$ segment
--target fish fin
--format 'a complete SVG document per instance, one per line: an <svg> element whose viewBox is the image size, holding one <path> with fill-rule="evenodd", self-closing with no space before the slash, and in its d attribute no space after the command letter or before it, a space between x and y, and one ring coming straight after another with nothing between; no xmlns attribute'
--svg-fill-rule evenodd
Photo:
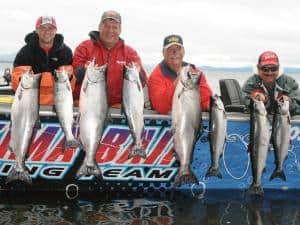
<svg viewBox="0 0 300 225"><path fill-rule="evenodd" d="M128 158L129 159L130 159L136 156L139 156L145 159L147 158L147 156L143 148L143 146L136 145L129 151Z"/></svg>
<svg viewBox="0 0 300 225"><path fill-rule="evenodd" d="M219 169L220 168L216 168L210 167L207 172L205 176L207 178L212 176L217 177L221 179L223 178L221 173Z"/></svg>
<svg viewBox="0 0 300 225"><path fill-rule="evenodd" d="M175 183L174 181L175 186L179 186L185 184L191 183L198 184L199 182L197 178L194 173L190 170L186 171L180 172L176 175L175 179Z"/></svg>
<svg viewBox="0 0 300 225"><path fill-rule="evenodd" d="M56 113L57 113L56 106L54 105L52 105L52 111Z"/></svg>
<svg viewBox="0 0 300 225"><path fill-rule="evenodd" d="M136 84L139 91L139 93L142 89L138 81L136 81Z"/></svg>
<svg viewBox="0 0 300 225"><path fill-rule="evenodd" d="M275 169L270 177L269 181L270 179L270 181L277 177L278 178L283 179L281 180L286 181L286 177L284 172L283 170L279 170Z"/></svg>
<svg viewBox="0 0 300 225"><path fill-rule="evenodd" d="M80 142L74 138L70 140L66 140L66 137L64 140L63 148L63 152L68 149L71 148L80 148L82 147Z"/></svg>
<svg viewBox="0 0 300 225"><path fill-rule="evenodd" d="M262 173L266 173L267 170L265 166L262 172Z"/></svg>
<svg viewBox="0 0 300 225"><path fill-rule="evenodd" d="M70 85L68 85L67 81L66 83L66 87L68 91L71 91Z"/></svg>
<svg viewBox="0 0 300 225"><path fill-rule="evenodd" d="M264 195L264 191L262 187L260 186L262 185L258 185L252 184L248 190L249 193L255 195L263 196Z"/></svg>
<svg viewBox="0 0 300 225"><path fill-rule="evenodd" d="M84 93L86 93L88 85L88 82L85 82L83 87L82 88L84 89L82 89Z"/></svg>
<svg viewBox="0 0 300 225"><path fill-rule="evenodd" d="M39 129L41 129L41 122L39 117L38 117L35 122L34 128Z"/></svg>
<svg viewBox="0 0 300 225"><path fill-rule="evenodd" d="M21 100L22 98L22 91L23 93L22 88L18 95L18 100Z"/></svg>
<svg viewBox="0 0 300 225"><path fill-rule="evenodd" d="M88 176L92 175L96 177L96 178L100 180L104 179L102 177L102 173L100 169L96 163L93 164L95 165L87 165L84 160L82 165L79 169L76 174L76 178L78 179L83 176Z"/></svg>
<svg viewBox="0 0 300 225"><path fill-rule="evenodd" d="M16 181L20 181L28 185L32 185L32 180L30 176L28 171L27 170L23 171L17 171L15 167L13 166L8 175L6 179L6 184L11 183Z"/></svg>

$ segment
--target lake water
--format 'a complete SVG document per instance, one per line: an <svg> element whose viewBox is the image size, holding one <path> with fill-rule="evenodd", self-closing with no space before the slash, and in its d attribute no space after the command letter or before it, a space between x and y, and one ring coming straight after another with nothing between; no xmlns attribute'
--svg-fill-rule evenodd
<svg viewBox="0 0 300 225"><path fill-rule="evenodd" d="M6 225L17 224L28 225L32 224L37 225L66 225L71 224L88 225L92 224L115 225L169 225L173 224L180 225L261 225L300 225L300 199L299 194L295 195L292 193L285 198L277 198L276 194L270 193L266 193L265 197L261 199L249 199L249 196L233 191L224 193L220 192L212 193L204 198L200 199L182 195L149 197L145 193L135 197L116 198L113 196L99 196L95 193L73 200L68 200L64 194L60 195L55 195L43 193L31 194L25 193L17 195L2 193L0 191L0 225ZM219 79L230 78L237 79L241 85L252 74L245 72L241 73L226 71L215 71L210 70L204 71L215 93L219 93L219 88L218 83ZM12 66L9 64L0 64L0 76L4 68ZM288 74L293 76L300 83L300 74Z"/></svg>

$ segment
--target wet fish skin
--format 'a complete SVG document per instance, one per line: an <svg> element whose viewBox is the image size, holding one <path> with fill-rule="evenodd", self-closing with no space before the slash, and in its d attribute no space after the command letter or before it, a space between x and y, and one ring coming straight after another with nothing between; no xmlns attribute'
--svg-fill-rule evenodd
<svg viewBox="0 0 300 225"><path fill-rule="evenodd" d="M209 126L210 154L211 152L211 165L206 174L206 177L214 176L222 179L222 175L219 169L219 160L222 155L224 151L224 147L226 139L227 125L227 119L226 117L224 105L219 95L215 95L211 97L210 117Z"/></svg>
<svg viewBox="0 0 300 225"><path fill-rule="evenodd" d="M177 84L175 90L172 103L172 129L174 141L174 145L175 151L180 163L179 171L175 178L175 185L179 185L187 183L198 183L198 179L190 169L194 147L201 129L202 117L199 92L198 90L200 81L201 73L190 74L191 67L187 66L182 69L180 73L180 80Z"/></svg>
<svg viewBox="0 0 300 225"><path fill-rule="evenodd" d="M263 172L265 168L267 155L270 141L271 134L270 129L270 124L267 116L267 112L264 104L261 100L255 99L251 99L250 122L250 140L249 147L251 162L252 173L253 181L249 189L249 194L263 195L264 193L263 189L261 186L261 177Z"/></svg>
<svg viewBox="0 0 300 225"><path fill-rule="evenodd" d="M100 180L102 177L101 171L96 162L96 152L100 144L108 112L107 90L106 85L106 72L107 64L100 67L96 66L95 60L88 65L82 85L80 95L79 109L80 117L80 141L84 151L85 151L85 157L83 163L79 169L76 174L77 178L88 175L93 175Z"/></svg>
<svg viewBox="0 0 300 225"><path fill-rule="evenodd" d="M142 142L142 137L144 130L144 118L143 114L144 108L144 96L142 84L138 69L133 62L131 65L125 66L124 70L123 83L123 88L122 92L123 96L122 102L125 115L127 119L130 130L133 140L133 146L128 155L128 159L133 158L131 157L139 156L143 158L147 158Z"/></svg>
<svg viewBox="0 0 300 225"><path fill-rule="evenodd" d="M73 100L72 91L69 79L68 73L65 69L61 71L55 71L54 76L55 74L54 96L55 110L59 120L61 126L64 132L65 136L64 148L63 151L69 148L75 148L80 147L80 144L78 140L76 140L72 132L72 128L74 120L73 115Z"/></svg>
<svg viewBox="0 0 300 225"><path fill-rule="evenodd" d="M289 101L284 101L282 100L278 102L276 100L275 105L275 112L273 120L272 133L272 139L274 150L276 168L274 170L270 178L270 180L271 180L277 177L285 181L286 181L286 177L283 168L283 164L288 155L288 151L290 143L291 118L290 116L289 107Z"/></svg>
<svg viewBox="0 0 300 225"><path fill-rule="evenodd" d="M17 89L15 95L14 101L11 108L11 136L8 148L11 152L13 152L16 158L15 163L7 176L6 183L18 180L30 185L32 184L32 180L27 169L25 165L26 156L29 148L34 128L36 124L39 119L39 90L41 74L34 74L30 71L26 71L22 76L21 80Z"/></svg>

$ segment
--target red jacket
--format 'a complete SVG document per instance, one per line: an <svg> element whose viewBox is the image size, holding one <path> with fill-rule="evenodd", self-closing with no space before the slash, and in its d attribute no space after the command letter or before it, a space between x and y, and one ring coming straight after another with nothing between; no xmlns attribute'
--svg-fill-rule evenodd
<svg viewBox="0 0 300 225"><path fill-rule="evenodd" d="M157 65L150 75L148 82L149 96L152 106L152 108L161 114L166 114L171 111L173 94L175 90L175 86L174 82L177 76L175 72L168 67L165 62L162 62L158 65ZM212 92L207 82L204 74L202 74L199 87L199 91L201 98L201 103L202 111L207 111L210 106L210 99Z"/></svg>
<svg viewBox="0 0 300 225"><path fill-rule="evenodd" d="M119 41L112 49L108 50L99 40L99 32L93 30L90 34L91 39L82 42L75 50L73 60L73 66L76 73L77 81L76 87L74 93L74 97L75 101L79 99L80 91L80 87L84 76L85 70L84 66L88 61L92 61L95 57L97 65L102 65L107 64L107 77L108 99L110 106L121 103L122 101L123 68L123 65L133 62L138 64L141 70L142 77L145 85L146 77L146 73L142 66L141 60L136 51L132 48L124 44L124 41L120 39Z"/></svg>

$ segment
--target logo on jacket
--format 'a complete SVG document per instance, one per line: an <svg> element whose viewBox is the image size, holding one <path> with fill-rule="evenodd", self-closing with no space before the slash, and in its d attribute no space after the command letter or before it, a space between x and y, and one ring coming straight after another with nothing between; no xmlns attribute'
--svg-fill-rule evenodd
<svg viewBox="0 0 300 225"><path fill-rule="evenodd" d="M59 58L55 57L50 58L54 61L58 61L58 59Z"/></svg>

